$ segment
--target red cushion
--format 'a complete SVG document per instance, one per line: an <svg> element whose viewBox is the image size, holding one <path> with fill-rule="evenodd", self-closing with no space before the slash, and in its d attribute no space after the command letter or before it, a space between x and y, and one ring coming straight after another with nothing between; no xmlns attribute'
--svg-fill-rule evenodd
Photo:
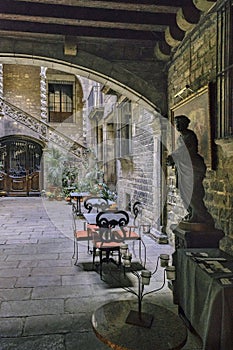
<svg viewBox="0 0 233 350"><path fill-rule="evenodd" d="M131 231L127 231L126 234L126 238L124 239L140 239L140 235L136 232L133 231L129 232Z"/></svg>
<svg viewBox="0 0 233 350"><path fill-rule="evenodd" d="M121 243L122 242L108 242L108 243L100 241L95 241L94 243L93 241L95 248L112 248L110 247L114 248L119 247L120 249Z"/></svg>
<svg viewBox="0 0 233 350"><path fill-rule="evenodd" d="M121 230L119 230L117 231L120 236L121 236L123 240L133 240L140 239L140 235L137 232L133 231L130 232L130 230L123 230L125 231L125 235Z"/></svg>
<svg viewBox="0 0 233 350"><path fill-rule="evenodd" d="M90 236L89 236L87 231L85 230L77 230L75 233L75 238L78 240L86 240L90 239Z"/></svg>
<svg viewBox="0 0 233 350"><path fill-rule="evenodd" d="M88 223L87 228L94 230L99 229L99 226L98 226L94 224L89 224Z"/></svg>

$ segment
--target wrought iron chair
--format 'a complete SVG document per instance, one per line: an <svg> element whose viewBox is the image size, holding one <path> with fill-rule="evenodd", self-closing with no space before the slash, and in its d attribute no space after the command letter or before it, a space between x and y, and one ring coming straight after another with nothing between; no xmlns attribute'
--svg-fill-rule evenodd
<svg viewBox="0 0 233 350"><path fill-rule="evenodd" d="M136 201L133 205L132 211L133 213L133 224L126 227L127 231L125 233L125 241L133 241L133 245L135 241L139 241L139 258L142 265L145 265L146 259L146 248L145 244L142 239L141 234L141 226L141 221L142 211L143 207L140 201ZM144 258L142 261L142 244L144 248ZM137 231L134 230L137 229Z"/></svg>
<svg viewBox="0 0 233 350"><path fill-rule="evenodd" d="M82 242L87 241L87 252L90 253L90 242L92 239L92 230L88 228L86 222L83 222L83 230L81 230L77 229L76 220L77 222L77 216L75 212L73 210L72 212L72 225L74 237L74 247L73 254L72 258L75 258L75 262L74 265L78 265L79 254L78 247L79 242L82 241Z"/></svg>
<svg viewBox="0 0 233 350"><path fill-rule="evenodd" d="M128 225L129 220L129 216L127 212L123 211L112 211L108 210L108 211L98 213L96 220L97 226L99 227L97 231L97 235L93 240L93 267L95 264L95 260L98 251L99 259L99 264L100 276L102 280L102 266L103 262L112 262L120 266L121 264L121 259L120 248L122 244L125 240L125 230L122 228ZM112 257L115 251L118 256L118 263Z"/></svg>
<svg viewBox="0 0 233 350"><path fill-rule="evenodd" d="M98 196L94 197L89 197L85 199L84 204L85 209L90 213L92 210L96 210L97 212L102 211L104 211L109 208L109 205L108 200L102 197L97 197Z"/></svg>
<svg viewBox="0 0 233 350"><path fill-rule="evenodd" d="M108 200L102 197L100 197L96 196L96 197L93 196L91 197L86 198L83 204L84 204L84 208L88 211L88 213L95 211L98 213L100 211L104 211L109 208L109 205ZM87 229L89 229L93 231L94 231L99 228L98 227L97 225L89 224L87 224Z"/></svg>

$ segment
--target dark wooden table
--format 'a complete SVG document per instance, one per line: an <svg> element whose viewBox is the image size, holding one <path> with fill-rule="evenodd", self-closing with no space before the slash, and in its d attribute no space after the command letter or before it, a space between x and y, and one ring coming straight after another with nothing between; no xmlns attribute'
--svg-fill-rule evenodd
<svg viewBox="0 0 233 350"><path fill-rule="evenodd" d="M71 198L76 198L76 207L75 209L76 213L78 216L82 216L83 214L81 210L81 200L85 197L89 196L89 193L85 192L71 192L70 195Z"/></svg>

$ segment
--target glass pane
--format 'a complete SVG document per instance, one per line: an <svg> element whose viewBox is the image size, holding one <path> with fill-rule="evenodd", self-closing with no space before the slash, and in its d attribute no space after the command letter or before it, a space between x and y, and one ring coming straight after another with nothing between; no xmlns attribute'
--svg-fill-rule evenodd
<svg viewBox="0 0 233 350"><path fill-rule="evenodd" d="M49 112L53 112L54 113L50 113L49 118L50 122L61 122L65 120L68 116L72 114L73 110L73 86L74 85L70 84L51 83L50 85L49 83ZM66 114L69 113L68 115Z"/></svg>

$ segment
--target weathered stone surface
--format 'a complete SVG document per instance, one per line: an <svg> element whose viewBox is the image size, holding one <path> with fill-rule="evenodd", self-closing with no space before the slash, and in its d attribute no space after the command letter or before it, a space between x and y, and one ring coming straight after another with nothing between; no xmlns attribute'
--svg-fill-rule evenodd
<svg viewBox="0 0 233 350"><path fill-rule="evenodd" d="M24 322L23 318L19 318L13 317L14 318L7 317L5 318L0 318L0 337L1 339L5 337L12 337L10 336L18 337L22 334L22 330L23 328ZM0 347L1 345L1 340L0 342Z"/></svg>
<svg viewBox="0 0 233 350"><path fill-rule="evenodd" d="M64 343L64 337L61 335L43 335L45 336L26 337L1 339L1 350L30 350L34 349L41 350L66 350Z"/></svg>
<svg viewBox="0 0 233 350"><path fill-rule="evenodd" d="M54 334L58 333L60 334L64 334L77 331L78 332L85 332L90 328L89 323L90 321L84 313L79 313L77 314L62 314L59 318L56 313L56 315L51 315L37 316L27 317L25 323L23 335L26 336L33 335Z"/></svg>
<svg viewBox="0 0 233 350"><path fill-rule="evenodd" d="M0 314L1 317L20 316L38 315L47 314L58 314L63 312L64 308L64 303L62 299L45 299L41 300L31 300L3 301L1 305Z"/></svg>

